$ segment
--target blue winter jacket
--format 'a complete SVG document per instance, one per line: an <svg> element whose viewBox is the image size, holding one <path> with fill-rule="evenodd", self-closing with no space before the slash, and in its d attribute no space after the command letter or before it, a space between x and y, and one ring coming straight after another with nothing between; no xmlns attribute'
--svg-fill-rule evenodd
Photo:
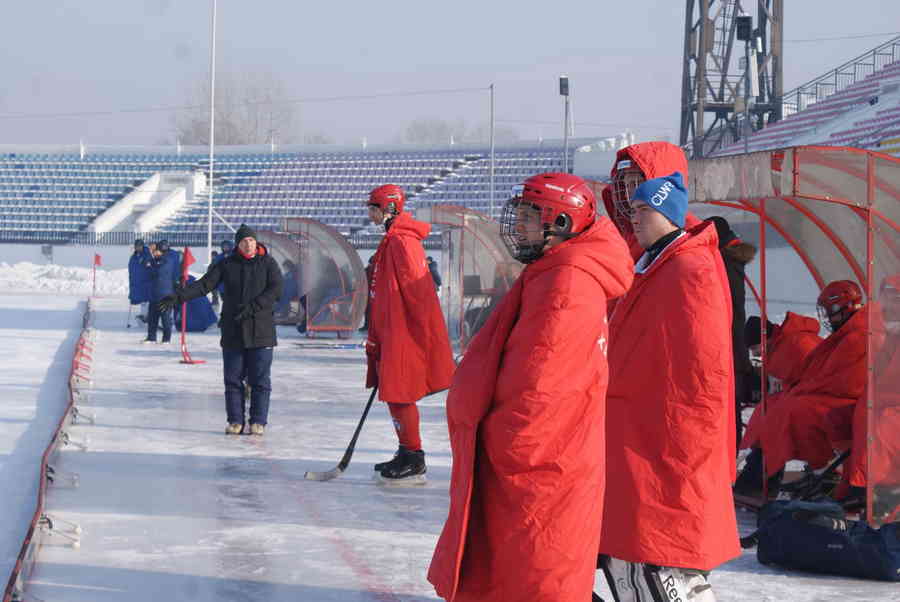
<svg viewBox="0 0 900 602"><path fill-rule="evenodd" d="M148 247L144 246L142 251L133 253L129 261L129 300L130 304L138 304L146 302L150 300L150 290L152 277L151 264L153 260Z"/></svg>
<svg viewBox="0 0 900 602"><path fill-rule="evenodd" d="M207 296L200 296L187 302L186 332L203 332L212 325L216 323L218 319ZM181 304L175 306L175 312L174 317L176 330L181 330ZM187 283L195 282L194 276L188 276Z"/></svg>
<svg viewBox="0 0 900 602"><path fill-rule="evenodd" d="M166 296L174 294L176 282L179 281L181 273L180 258L178 253L170 249L164 254L157 258L153 262L153 279L150 292L150 302L157 302Z"/></svg>

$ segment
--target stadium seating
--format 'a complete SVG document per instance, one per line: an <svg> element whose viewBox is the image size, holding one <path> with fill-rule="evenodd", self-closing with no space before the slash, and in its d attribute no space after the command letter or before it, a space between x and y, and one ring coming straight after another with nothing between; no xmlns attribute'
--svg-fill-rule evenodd
<svg viewBox="0 0 900 602"><path fill-rule="evenodd" d="M884 140L896 137L900 132L900 92L896 89L900 79L900 60L886 65L877 71L836 93L830 95L787 117L780 121L750 135L748 147L750 152L782 148L801 144L808 145L849 146L897 154L895 146L881 144ZM741 139L715 152L714 157L744 152L744 143Z"/></svg>
<svg viewBox="0 0 900 602"><path fill-rule="evenodd" d="M213 199L214 210L233 226L245 221L260 229L278 229L282 216L309 216L329 224L348 235L363 227L367 219L363 206L369 191L382 183L396 183L407 189L411 209L425 204L456 203L487 212L491 206L490 163L488 148L469 148L413 151L244 153L231 151L215 157ZM209 173L208 156L200 154L145 153L61 154L23 153L0 153L0 240L65 240L84 232L97 216L154 174L163 171L185 171ZM558 145L504 147L495 151L494 203L495 213L513 185L540 171L563 170L563 149ZM206 238L209 196L196 196L152 234L195 245ZM217 219L213 224L216 239L229 236L230 230ZM577 140L569 148L577 148Z"/></svg>

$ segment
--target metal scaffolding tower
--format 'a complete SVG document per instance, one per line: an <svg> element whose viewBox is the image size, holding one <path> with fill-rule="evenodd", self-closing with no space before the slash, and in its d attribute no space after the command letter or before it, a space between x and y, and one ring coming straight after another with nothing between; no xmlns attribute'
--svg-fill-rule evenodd
<svg viewBox="0 0 900 602"><path fill-rule="evenodd" d="M742 8L742 0L686 0L680 143L692 157L697 158L709 155L724 146L740 140L750 131L755 131L782 118L783 75L782 68L783 0L744 0ZM751 30L747 44L738 43L738 21L743 14L747 24L746 9L752 9L755 3L757 10L756 27ZM755 80L748 90L747 83L751 77ZM745 108L749 123L745 123Z"/></svg>

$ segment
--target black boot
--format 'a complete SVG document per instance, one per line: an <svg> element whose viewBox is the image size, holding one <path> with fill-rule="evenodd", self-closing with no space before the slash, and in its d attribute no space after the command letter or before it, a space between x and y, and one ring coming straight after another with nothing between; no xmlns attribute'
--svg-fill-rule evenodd
<svg viewBox="0 0 900 602"><path fill-rule="evenodd" d="M374 469L375 471L380 472L389 467L391 467L398 462L399 458L406 452L406 448L404 446L400 445L391 460L375 464Z"/></svg>
<svg viewBox="0 0 900 602"><path fill-rule="evenodd" d="M387 483L420 484L424 484L426 470L424 451L420 450L415 451L405 450L398 458L396 463L383 469L379 474L381 481Z"/></svg>
<svg viewBox="0 0 900 602"><path fill-rule="evenodd" d="M755 497L761 494L761 489L763 477L762 472L762 451L758 448L754 448L746 458L744 466L738 476L733 489L735 494Z"/></svg>

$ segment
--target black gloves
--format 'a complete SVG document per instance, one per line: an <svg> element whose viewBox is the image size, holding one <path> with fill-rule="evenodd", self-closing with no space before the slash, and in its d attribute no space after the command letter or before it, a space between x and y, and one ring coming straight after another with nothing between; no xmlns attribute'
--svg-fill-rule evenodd
<svg viewBox="0 0 900 602"><path fill-rule="evenodd" d="M251 304L247 304L239 307L238 312L235 314L234 319L236 322L240 322L249 318L254 314L254 310Z"/></svg>
<svg viewBox="0 0 900 602"><path fill-rule="evenodd" d="M157 307L160 312L166 312L170 310L177 304L181 303L182 301L177 292L176 294L163 297L158 303Z"/></svg>

